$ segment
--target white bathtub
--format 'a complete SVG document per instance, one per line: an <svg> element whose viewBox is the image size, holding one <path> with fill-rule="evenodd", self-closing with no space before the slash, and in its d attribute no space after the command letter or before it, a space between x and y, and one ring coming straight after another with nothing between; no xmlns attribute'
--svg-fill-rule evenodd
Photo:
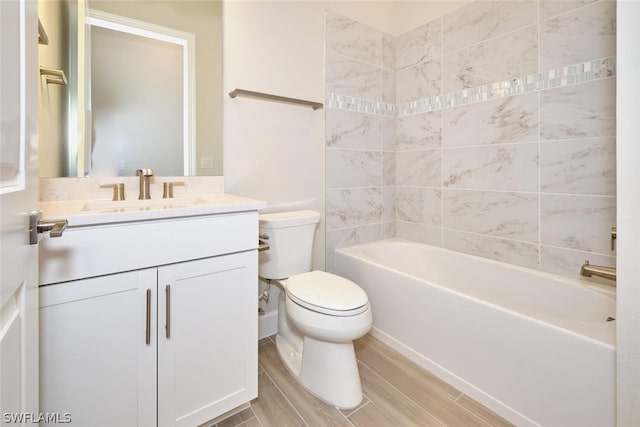
<svg viewBox="0 0 640 427"><path fill-rule="evenodd" d="M358 283L368 294L374 315L372 334L451 384L516 424L568 427L615 427L615 321L607 321L607 317L615 317L615 295L591 287L580 281L493 261L440 248L396 239L390 239L337 250L335 256L335 272Z"/></svg>

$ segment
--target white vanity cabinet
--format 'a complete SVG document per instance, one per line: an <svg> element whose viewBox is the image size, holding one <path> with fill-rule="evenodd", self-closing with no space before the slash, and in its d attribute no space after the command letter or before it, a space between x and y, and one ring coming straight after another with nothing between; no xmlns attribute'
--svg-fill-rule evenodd
<svg viewBox="0 0 640 427"><path fill-rule="evenodd" d="M40 242L41 268L40 308L41 338L41 412L68 413L74 426L197 426L257 397L257 211L224 214L68 228L62 238L45 238Z"/></svg>
<svg viewBox="0 0 640 427"><path fill-rule="evenodd" d="M257 286L246 286L257 281L257 250L167 266L158 269L158 426L197 426L247 402L257 396Z"/></svg>
<svg viewBox="0 0 640 427"><path fill-rule="evenodd" d="M146 345L146 289L152 289L151 299L155 301L157 272L153 268L137 271L117 274L42 287L40 291L40 410L44 413L69 413L71 425L86 426L156 426L156 324L152 323L151 343ZM154 302L149 308L154 319L156 306Z"/></svg>

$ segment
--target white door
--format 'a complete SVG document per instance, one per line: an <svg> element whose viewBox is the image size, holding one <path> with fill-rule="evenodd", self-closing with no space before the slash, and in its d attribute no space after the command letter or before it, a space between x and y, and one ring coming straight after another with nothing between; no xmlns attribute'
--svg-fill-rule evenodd
<svg viewBox="0 0 640 427"><path fill-rule="evenodd" d="M37 208L37 153L38 89L37 39L38 31L37 2L32 0L1 0L0 5L0 246L0 403L1 424L19 422L30 424L29 415L38 413L38 328L37 245L29 245L29 213Z"/></svg>
<svg viewBox="0 0 640 427"><path fill-rule="evenodd" d="M640 51L637 44L640 39L640 2L627 0L617 2L617 166L617 227L618 231L617 246L617 266L618 270L617 291L617 376L618 380L617 399L617 426L640 426L640 290L640 169L638 165L640 158L640 121L638 120L640 108Z"/></svg>

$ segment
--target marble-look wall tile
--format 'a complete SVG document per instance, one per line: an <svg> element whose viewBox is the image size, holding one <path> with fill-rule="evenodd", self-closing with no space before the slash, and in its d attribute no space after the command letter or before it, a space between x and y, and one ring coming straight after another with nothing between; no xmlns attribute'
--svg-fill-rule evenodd
<svg viewBox="0 0 640 427"><path fill-rule="evenodd" d="M365 226L342 229L339 230L327 231L326 236L326 242L325 246L326 250L325 267L327 272L332 272L334 265L334 253L335 249L357 245L366 243L382 239L382 224L374 224Z"/></svg>
<svg viewBox="0 0 640 427"><path fill-rule="evenodd" d="M92 199L111 200L113 192L111 188L100 187L101 185L113 183L114 177L99 177L38 178L38 194L40 202L71 200L87 200ZM161 197L164 182L184 182L184 185L176 186L174 192L176 197L203 194L224 193L224 176L154 176L150 181L150 193L153 198ZM139 192L139 178L135 176L120 176L117 181L125 184L125 198L129 200L138 198Z"/></svg>
<svg viewBox="0 0 640 427"><path fill-rule="evenodd" d="M395 94L396 89L395 84L396 84L395 73L394 71L383 69L381 72L381 79L382 77L381 86L381 94L382 102L395 105L396 93Z"/></svg>
<svg viewBox="0 0 640 427"><path fill-rule="evenodd" d="M545 20L549 19L561 14L586 5L594 2L599 0L540 0L540 19Z"/></svg>
<svg viewBox="0 0 640 427"><path fill-rule="evenodd" d="M464 231L468 231L488 235L532 242L539 242L539 201L538 194L530 193L497 192L456 190L445 189L443 208L444 227Z"/></svg>
<svg viewBox="0 0 640 427"><path fill-rule="evenodd" d="M540 159L541 191L551 193L563 193L601 195L616 195L616 151L615 138L596 138L543 143L540 148Z"/></svg>
<svg viewBox="0 0 640 427"><path fill-rule="evenodd" d="M395 212L396 186L386 186L382 188L382 221L388 222L391 221L395 221Z"/></svg>
<svg viewBox="0 0 640 427"><path fill-rule="evenodd" d="M437 19L408 32L397 38L395 46L396 68L400 69L415 65L430 59L439 58L442 53L441 19Z"/></svg>
<svg viewBox="0 0 640 427"><path fill-rule="evenodd" d="M541 95L540 116L540 132L542 140L572 139L576 138L614 136L616 129L616 78L610 78L577 85L542 91Z"/></svg>
<svg viewBox="0 0 640 427"><path fill-rule="evenodd" d="M380 187L373 188L359 188L334 190L328 189L326 192L325 212L326 218L326 229L331 230L361 226L381 222L382 212L382 191Z"/></svg>
<svg viewBox="0 0 640 427"><path fill-rule="evenodd" d="M379 151L372 151L326 148L326 188L333 188L356 187L372 187L381 185L382 163L382 153Z"/></svg>
<svg viewBox="0 0 640 427"><path fill-rule="evenodd" d="M388 69L392 70L396 70L396 57L395 48L396 38L390 35L386 34L382 34L382 66Z"/></svg>
<svg viewBox="0 0 640 427"><path fill-rule="evenodd" d="M326 53L326 83L325 88L327 92L357 97L375 101L381 101L381 68L377 66L366 63L337 54Z"/></svg>
<svg viewBox="0 0 640 427"><path fill-rule="evenodd" d="M443 150L443 178L445 187L467 189L490 190L525 191L538 191L538 144L534 143L495 146L448 149Z"/></svg>
<svg viewBox="0 0 640 427"><path fill-rule="evenodd" d="M394 151L396 144L396 118L388 117L383 117L382 120L382 149L386 151Z"/></svg>
<svg viewBox="0 0 640 427"><path fill-rule="evenodd" d="M392 186L396 184L396 153L391 151L390 153L386 151L382 153L382 186Z"/></svg>
<svg viewBox="0 0 640 427"><path fill-rule="evenodd" d="M388 222L383 222L382 227L382 234L383 234L382 238L385 239L396 237L396 222L394 221L386 221Z"/></svg>
<svg viewBox="0 0 640 427"><path fill-rule="evenodd" d="M521 266L536 269L538 268L539 249L537 244L493 237L453 230L444 229L444 247L452 250Z"/></svg>
<svg viewBox="0 0 640 427"><path fill-rule="evenodd" d="M421 243L438 246L442 246L442 229L443 228L416 223L401 221L396 221L395 225L396 229L396 237L414 241Z"/></svg>
<svg viewBox="0 0 640 427"><path fill-rule="evenodd" d="M397 187L395 195L395 211L396 219L401 221L414 222L432 226L438 226L442 224L442 193L440 189L413 187Z"/></svg>
<svg viewBox="0 0 640 427"><path fill-rule="evenodd" d="M585 260L589 260L591 265L598 265L612 267L616 267L616 259L614 256L598 254L588 252L573 250L551 246L541 245L541 262L540 269L544 271L570 277L584 279L580 274L581 268Z"/></svg>
<svg viewBox="0 0 640 427"><path fill-rule="evenodd" d="M415 100L437 96L441 94L441 86L442 72L440 59L435 59L423 63L400 70L396 72L396 103L400 104Z"/></svg>
<svg viewBox="0 0 640 427"><path fill-rule="evenodd" d="M604 0L546 21L541 24L540 45L540 63L541 70L548 70L597 58L616 56L616 2Z"/></svg>
<svg viewBox="0 0 640 427"><path fill-rule="evenodd" d="M353 58L376 65L380 65L382 56L382 36L381 32L348 18L327 11L326 16L325 39L326 48L327 52L335 53Z"/></svg>
<svg viewBox="0 0 640 427"><path fill-rule="evenodd" d="M443 17L443 36L444 54L506 33L537 22L537 1L533 0L525 1L475 1Z"/></svg>
<svg viewBox="0 0 640 427"><path fill-rule="evenodd" d="M325 111L326 143L326 147L339 148L348 148L378 150L382 149L383 130L382 129L383 118L379 116L337 109L327 108Z"/></svg>
<svg viewBox="0 0 640 427"><path fill-rule="evenodd" d="M332 269L334 248L397 236L513 264L575 277L585 258L596 264L611 265L609 230L615 221L615 79L591 80L615 74L615 64L608 59L605 71L593 59L615 55L615 5L607 0L538 0L522 1L476 1L396 38L338 16L327 21L327 92L345 97L326 111L326 210L327 266ZM369 101L383 102L361 114L337 109ZM379 49L370 47L374 39L379 41Z"/></svg>
<svg viewBox="0 0 640 427"><path fill-rule="evenodd" d="M538 93L523 95L468 105L444 110L443 131L443 146L448 147L455 147L471 145L484 145L536 141L538 137Z"/></svg>
<svg viewBox="0 0 640 427"><path fill-rule="evenodd" d="M541 201L541 243L554 246L613 255L610 249L610 228L616 225L616 197L548 195L543 194Z"/></svg>
<svg viewBox="0 0 640 427"><path fill-rule="evenodd" d="M512 78L538 72L538 28L536 24L503 36L445 55L443 61L443 93L448 93L489 83L498 82Z"/></svg>
<svg viewBox="0 0 640 427"><path fill-rule="evenodd" d="M442 144L442 112L432 112L397 118L396 123L396 150L433 149L440 148Z"/></svg>
<svg viewBox="0 0 640 427"><path fill-rule="evenodd" d="M396 153L396 185L407 186L441 187L442 183L442 154L441 150L428 150L426 151L400 151Z"/></svg>

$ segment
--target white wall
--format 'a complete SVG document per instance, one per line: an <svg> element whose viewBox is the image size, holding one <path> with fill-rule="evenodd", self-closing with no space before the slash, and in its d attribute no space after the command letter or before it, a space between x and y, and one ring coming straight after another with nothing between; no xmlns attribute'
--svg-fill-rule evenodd
<svg viewBox="0 0 640 427"><path fill-rule="evenodd" d="M637 24L640 19L640 3L632 1L619 1L617 14L618 82L617 100L618 104L618 144L617 148L618 174L618 256L617 265L619 273L617 295L618 302L617 317L617 334L618 402L617 425L623 427L640 425L640 344L640 335L638 331L640 323L640 212L640 172L637 166L637 160L640 156L640 146L638 140L640 133L640 124L637 119L637 101L640 96L640 84L637 79L640 72L640 53L637 48L637 42L640 38L640 29Z"/></svg>
<svg viewBox="0 0 640 427"><path fill-rule="evenodd" d="M224 100L223 139L225 183L227 192L264 200L273 205L309 201L299 206L323 212L324 194L324 111L299 106L239 97L232 99L225 94L237 88L283 96L323 102L323 56L324 28L322 4L315 2L240 2L230 1L223 4ZM322 269L324 265L324 222L320 223L314 247L314 267Z"/></svg>

